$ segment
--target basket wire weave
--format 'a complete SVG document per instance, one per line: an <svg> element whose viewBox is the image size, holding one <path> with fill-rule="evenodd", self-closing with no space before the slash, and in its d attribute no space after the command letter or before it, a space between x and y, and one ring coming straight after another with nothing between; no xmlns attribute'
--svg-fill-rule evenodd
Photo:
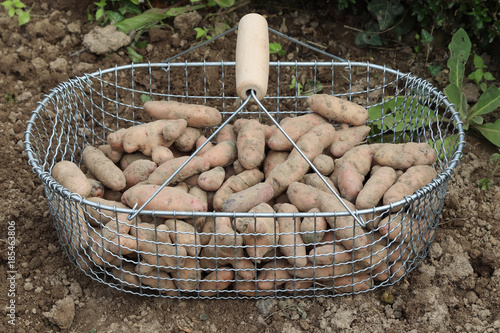
<svg viewBox="0 0 500 333"><path fill-rule="evenodd" d="M259 105L247 105L236 95L234 87L234 62L176 62L133 64L111 68L80 76L58 85L39 103L28 124L25 137L25 148L31 166L42 182L59 239L69 260L91 278L118 290L140 295L174 298L243 298L340 296L365 292L395 284L410 272L426 257L438 224L449 179L462 154L464 135L459 117L444 95L426 80L382 66L360 62L332 61L297 62L270 62L270 86L276 86ZM236 116L256 118L263 123L270 123L264 108L278 122L285 117L306 114L304 99L308 97L300 94L297 86L290 88L290 78L307 77L314 93L321 85L322 93L343 97L374 110L379 107L382 111L380 118L369 121L377 124L381 132L369 134L370 142L431 142L439 157L433 166L439 174L431 183L399 202L354 212L367 228L361 228L370 241L366 249L368 254L360 257L352 251L338 252L335 242L313 242L308 245L308 267L282 266L283 259L293 262L301 256L285 257L277 245L269 246L268 258L261 263L245 255L237 233L223 234L214 229L212 233L203 233L199 227L204 220L245 217L277 219L281 217L306 218L332 217L339 218L351 215L347 211L309 213L177 212L140 211L136 217L126 222L117 220L118 213L133 214L132 209L104 205L85 199L63 187L51 177L51 168L59 161L68 159L81 166L84 146L105 144L109 132L149 121L142 110L143 99L168 100L213 106L220 110L225 122L238 108L243 110ZM213 238L213 243L191 245L194 255L187 254L176 240L187 234L174 227L172 232L174 253L164 254L159 249L163 244L161 230L156 227L145 230L138 225L140 219L157 226L163 224L165 214L172 216L175 224L189 219L195 227L195 236ZM378 237L377 230L368 228L381 213L389 217L389 228L399 235L392 240ZM124 236L136 242L150 242L148 250L130 250L120 242ZM215 271L215 284L204 290L203 277ZM333 245L333 253L314 254L315 249L324 244ZM124 226L137 230L136 235L123 235L115 230ZM233 236L233 245L218 244L218 236ZM139 232L154 232L154 241L141 239ZM333 272L329 278L316 277L319 270ZM228 287L223 276L228 271L233 273ZM218 128L205 128L205 136L211 135ZM362 226L353 224L353 237L343 241L355 241L355 229ZM115 229L106 224L110 219L116 221ZM107 251L109 244L115 245L116 251ZM266 290L258 289L256 285L268 285ZM275 238L287 233L274 232ZM392 111L386 112L387 105L392 105ZM301 231L295 230L292 234L296 237ZM328 264L317 264L329 258ZM182 263L188 261L193 264L188 267ZM339 259L349 255L348 261Z"/></svg>

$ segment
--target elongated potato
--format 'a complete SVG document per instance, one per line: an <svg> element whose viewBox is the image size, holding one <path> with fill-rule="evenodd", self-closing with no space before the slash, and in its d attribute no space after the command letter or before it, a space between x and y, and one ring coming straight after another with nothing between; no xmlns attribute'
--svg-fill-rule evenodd
<svg viewBox="0 0 500 333"><path fill-rule="evenodd" d="M163 123L164 125L162 129L162 133L165 140L169 141L173 141L177 139L182 136L187 127L187 121L184 119L175 119L177 120L164 121Z"/></svg>
<svg viewBox="0 0 500 333"><path fill-rule="evenodd" d="M341 195L343 198L352 203L354 203L359 193L363 187L364 177L358 173L355 167L348 161L344 161L339 167L337 184Z"/></svg>
<svg viewBox="0 0 500 333"><path fill-rule="evenodd" d="M157 167L156 163L152 161L146 160L137 160L130 164L123 172L125 176L127 184L126 188L129 188L135 185L148 179L150 175Z"/></svg>
<svg viewBox="0 0 500 333"><path fill-rule="evenodd" d="M149 176L148 181L153 184L160 185L164 183L170 177L188 160L189 156L185 156L172 159L158 166ZM196 174L209 170L210 166L209 162L205 158L197 156L194 156L179 172L169 183L175 183L180 182Z"/></svg>
<svg viewBox="0 0 500 333"><path fill-rule="evenodd" d="M257 285L258 289L265 290L271 290L278 289L290 279L292 279L293 275L293 270L290 266L289 262L284 259L276 259L265 264L260 270L257 279Z"/></svg>
<svg viewBox="0 0 500 333"><path fill-rule="evenodd" d="M169 231L170 240L175 244L185 247L188 255L193 257L197 255L201 250L201 242L200 235L197 234L193 226L181 220L168 219L164 222Z"/></svg>
<svg viewBox="0 0 500 333"><path fill-rule="evenodd" d="M354 125L364 125L368 119L368 112L364 107L349 101L331 95L323 94L315 94L308 97L307 102L311 110L323 116L324 117L337 123L342 123Z"/></svg>
<svg viewBox="0 0 500 333"><path fill-rule="evenodd" d="M222 141L211 148L205 151L201 156L209 161L211 169L219 166L224 167L232 164L236 160L238 156L236 142L234 141Z"/></svg>
<svg viewBox="0 0 500 333"><path fill-rule="evenodd" d="M332 229L336 231L336 236L345 248L349 250L356 250L355 256L356 258L367 255L367 246L369 243L367 236L367 232L355 221L354 217L350 215L334 217L326 217L327 221ZM342 212L347 210L342 203L336 198L327 195L323 195L320 200L320 210L323 212ZM352 211L356 211L354 205L347 201L343 201Z"/></svg>
<svg viewBox="0 0 500 333"><path fill-rule="evenodd" d="M192 211L199 212L206 211L207 209L206 203L202 202L200 199L181 190L170 187L165 187L149 202L145 209L161 211ZM130 207L132 207L137 204L139 208L158 190L159 186L158 185L137 185L127 190L122 197L122 202Z"/></svg>
<svg viewBox="0 0 500 333"><path fill-rule="evenodd" d="M199 129L191 127L187 127L182 133L174 142L175 147L181 152L185 152L184 153L192 151L195 147L198 139L201 135L201 131Z"/></svg>
<svg viewBox="0 0 500 333"><path fill-rule="evenodd" d="M172 152L169 148L162 146L158 146L154 148L153 148L151 157L152 161L158 165L159 165L165 162L174 158L174 156Z"/></svg>
<svg viewBox="0 0 500 333"><path fill-rule="evenodd" d="M174 101L149 101L144 104L144 110L155 119L173 119L171 120L184 119L187 121L188 126L200 128L216 126L222 123L222 116L218 110L214 108L206 106L193 104L186 104Z"/></svg>
<svg viewBox="0 0 500 333"><path fill-rule="evenodd" d="M138 151L147 156L151 156L153 148L160 146L170 147L174 140L167 140L163 135L163 129L167 126L169 126L170 120L158 120L153 122L142 124L127 128L123 136L123 150L128 153L132 153Z"/></svg>
<svg viewBox="0 0 500 333"><path fill-rule="evenodd" d="M355 126L339 129L341 130L336 131L335 138L333 142L329 148L330 152L333 157L341 157L348 151L357 145L365 141L368 134L371 128L368 126L364 125L362 126Z"/></svg>
<svg viewBox="0 0 500 333"><path fill-rule="evenodd" d="M247 252L252 259L258 263L262 261L267 253L279 242L279 224L275 224L273 217L258 217L256 218L250 217L248 218L237 218L234 224L240 226L242 228L247 225L242 234L246 247ZM251 209L249 212L262 213L274 213L273 208L267 204L263 203Z"/></svg>
<svg viewBox="0 0 500 333"><path fill-rule="evenodd" d="M236 140L238 159L242 166L247 170L257 168L261 165L265 157L265 132L259 121L251 119L253 120L247 120L238 132L237 141Z"/></svg>
<svg viewBox="0 0 500 333"><path fill-rule="evenodd" d="M303 217L300 227L300 232L304 233L301 235L304 242L308 244L322 242L324 236L327 229L327 223L325 217L321 216L315 216L311 217ZM314 213L318 213L321 211L317 208L312 208L307 212L312 214Z"/></svg>
<svg viewBox="0 0 500 333"><path fill-rule="evenodd" d="M216 138L216 143L218 144L225 141L236 141L237 139L237 135L235 131L234 130L234 126L230 124L227 124L217 133Z"/></svg>
<svg viewBox="0 0 500 333"><path fill-rule="evenodd" d="M112 190L120 191L126 187L126 179L122 171L109 159L105 155L101 150L91 146L87 146L83 151L82 157L84 163L92 174L104 185Z"/></svg>
<svg viewBox="0 0 500 333"><path fill-rule="evenodd" d="M383 204L386 205L392 202L393 203L403 199L406 195L412 195L416 191L431 182L437 175L435 169L427 165L419 165L408 168L397 180L396 183L389 188L385 193L383 197Z"/></svg>
<svg viewBox="0 0 500 333"><path fill-rule="evenodd" d="M112 162L117 163L119 162L123 154L123 151L114 150L110 145L101 145L97 147L103 152Z"/></svg>
<svg viewBox="0 0 500 333"><path fill-rule="evenodd" d="M109 133L107 137L107 141L111 148L116 151L123 151L123 137L127 129L126 128L122 128L114 132Z"/></svg>
<svg viewBox="0 0 500 333"><path fill-rule="evenodd" d="M202 135L196 140L195 147L196 149L200 148L202 144L203 144L209 139L203 135ZM214 146L213 143L209 142L207 142L202 149L198 152L198 156L201 156L207 151Z"/></svg>
<svg viewBox="0 0 500 333"><path fill-rule="evenodd" d="M60 161L53 166L51 174L53 178L59 183L63 186L68 189L72 192L80 195L84 198L90 196L92 187L89 181L85 175L78 166L74 162L68 161Z"/></svg>
<svg viewBox="0 0 500 333"><path fill-rule="evenodd" d="M280 234L278 244L280 245L280 249L283 255L287 257L286 259L290 265L298 267L303 267L307 264L306 251L306 247L300 233L301 227L301 218L297 217L279 217L277 221L281 235ZM296 207L290 204L284 203L279 207L278 213L298 213L299 211ZM259 288L264 289L259 285L258 283Z"/></svg>
<svg viewBox="0 0 500 333"><path fill-rule="evenodd" d="M288 159L289 153L288 151L278 151L272 150L267 153L267 154L263 164L263 169L266 180L267 179L271 171L277 166L283 163Z"/></svg>
<svg viewBox="0 0 500 333"><path fill-rule="evenodd" d="M231 195L222 203L221 210L225 212L246 212L252 208L262 203L265 203L272 199L274 195L274 191L271 185L267 183L263 182L250 187L242 191L235 193Z"/></svg>
<svg viewBox="0 0 500 333"><path fill-rule="evenodd" d="M217 271L214 271L209 274L201 281L199 289L200 289L200 295L205 297L214 296L231 285L233 281L234 277L234 273L230 268L219 267Z"/></svg>
<svg viewBox="0 0 500 333"><path fill-rule="evenodd" d="M233 194L244 190L259 183L264 179L264 175L261 171L257 169L247 170L239 174L229 177L215 193L213 200L213 208L216 210L220 210L224 201Z"/></svg>
<svg viewBox="0 0 500 333"><path fill-rule="evenodd" d="M199 187L207 191L215 191L220 188L220 187L224 181L225 175L225 171L223 167L219 166L201 173L197 180Z"/></svg>
<svg viewBox="0 0 500 333"><path fill-rule="evenodd" d="M390 167L382 167L369 178L364 186L357 196L355 204L358 209L368 209L377 206L379 202L382 198L387 190L393 185L396 179L396 172Z"/></svg>
<svg viewBox="0 0 500 333"><path fill-rule="evenodd" d="M326 122L326 119L315 113L311 113L300 116L283 118L287 120L279 124L295 144L305 133L306 133L314 127ZM270 149L278 151L291 151L293 147L292 143L287 139L281 131L278 129L273 132L268 141L268 145Z"/></svg>

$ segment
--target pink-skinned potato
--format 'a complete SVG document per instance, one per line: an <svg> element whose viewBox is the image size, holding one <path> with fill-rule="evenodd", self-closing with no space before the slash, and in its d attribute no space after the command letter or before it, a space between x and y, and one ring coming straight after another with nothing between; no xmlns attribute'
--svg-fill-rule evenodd
<svg viewBox="0 0 500 333"><path fill-rule="evenodd" d="M89 181L86 176L80 168L74 162L68 161L60 161L53 166L52 173L52 177L63 186L68 189L72 192L80 195L83 197L87 197L90 195L92 187Z"/></svg>
<svg viewBox="0 0 500 333"><path fill-rule="evenodd" d="M170 211L189 211L202 212L207 210L207 205L200 199L180 189L169 187L165 187L146 205L145 210ZM137 203L137 207L140 207L158 190L159 186L150 184L141 184L128 189L122 196L122 202L130 207L134 207Z"/></svg>

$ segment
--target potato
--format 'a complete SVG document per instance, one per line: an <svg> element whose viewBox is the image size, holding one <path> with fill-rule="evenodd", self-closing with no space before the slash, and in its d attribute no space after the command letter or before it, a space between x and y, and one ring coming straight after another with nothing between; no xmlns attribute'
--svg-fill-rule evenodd
<svg viewBox="0 0 500 333"><path fill-rule="evenodd" d="M325 123L326 119L315 113L312 113L295 117L288 117L283 119L287 121L279 123L282 128L292 140L293 142L297 142L302 136L316 126ZM288 140L280 130L276 129L269 138L268 143L269 148L276 151L291 151L293 147L292 143Z"/></svg>
<svg viewBox="0 0 500 333"><path fill-rule="evenodd" d="M144 104L144 110L155 119L173 119L171 120L184 119L187 121L188 126L200 128L216 126L222 123L222 116L218 110L214 108L206 106L193 104L186 104L174 101L149 101Z"/></svg>
<svg viewBox="0 0 500 333"><path fill-rule="evenodd" d="M248 170L258 168L264 160L265 156L265 131L259 121L255 120L247 120L238 132L237 141L236 140L238 159L241 165Z"/></svg>
<svg viewBox="0 0 500 333"><path fill-rule="evenodd" d="M162 185L166 181L188 160L189 156L185 156L172 159L158 166L149 176L148 180L151 184ZM209 170L210 166L209 162L202 157L194 156L176 175L172 180L171 178L170 184L174 184L182 181L196 174Z"/></svg>
<svg viewBox="0 0 500 333"><path fill-rule="evenodd" d="M198 198L183 191L172 187L165 187L146 205L145 209L149 210L164 211L181 211L198 212L207 211L207 205ZM122 202L130 207L134 207L137 203L137 207L141 207L160 187L156 185L147 184L145 185L137 185L127 190L122 197Z"/></svg>
<svg viewBox="0 0 500 333"><path fill-rule="evenodd" d="M379 202L382 198L385 193L394 183L396 179L396 172L390 167L381 167L369 178L358 195L355 202L357 209L368 209L377 206Z"/></svg>
<svg viewBox="0 0 500 333"><path fill-rule="evenodd" d="M425 165L419 165L417 166L412 166L398 178L394 185L391 186L385 193L383 197L383 204L386 205L390 203L394 203L404 199L404 197L412 194L432 181L437 176L437 172L431 166Z"/></svg>
<svg viewBox="0 0 500 333"><path fill-rule="evenodd" d="M126 180L126 188L129 188L135 185L148 179L151 174L157 167L156 163L152 161L146 160L138 160L131 163L123 172L125 176Z"/></svg>
<svg viewBox="0 0 500 333"><path fill-rule="evenodd" d="M225 167L232 164L236 160L238 156L236 142L234 141L224 141L217 144L200 155L201 156L209 161L211 169L218 166Z"/></svg>
<svg viewBox="0 0 500 333"><path fill-rule="evenodd" d="M208 297L218 295L220 291L226 289L233 282L234 274L232 270L223 267L219 267L216 272L215 270L209 274L201 281L199 289L200 289L200 296Z"/></svg>
<svg viewBox="0 0 500 333"><path fill-rule="evenodd" d="M362 106L335 96L324 94L314 94L308 97L307 102L311 110L334 122L355 125L364 125L368 119L368 111Z"/></svg>
<svg viewBox="0 0 500 333"><path fill-rule="evenodd" d="M221 211L228 212L248 212L251 208L263 203L265 203L272 199L274 195L273 187L267 183L263 182L250 187L242 191L232 194L223 202L221 207Z"/></svg>
<svg viewBox="0 0 500 333"><path fill-rule="evenodd" d="M122 171L109 159L105 155L101 150L91 146L87 146L83 151L82 157L84 163L90 172L104 185L112 190L120 191L126 187L126 179Z"/></svg>
<svg viewBox="0 0 500 333"><path fill-rule="evenodd" d="M119 162L123 154L123 151L115 150L109 145L101 145L97 147L103 152L112 162L117 163Z"/></svg>
<svg viewBox="0 0 500 333"><path fill-rule="evenodd" d="M237 175L232 176L224 182L221 186L215 193L213 200L213 208L216 210L220 210L224 201L228 198L233 194L244 190L259 183L263 180L264 176L262 172L257 169L247 170Z"/></svg>
<svg viewBox="0 0 500 333"><path fill-rule="evenodd" d="M74 162L68 161L61 161L56 163L52 169L51 175L57 182L72 192L80 195L84 198L90 196L92 188L91 184L84 173L81 170Z"/></svg>
<svg viewBox="0 0 500 333"><path fill-rule="evenodd" d="M278 217L277 221L280 233L278 242L281 252L285 256L287 261L294 267L303 267L307 264L306 251L306 247L302 239L302 235L299 233L301 229L301 218L297 217ZM285 203L280 206L278 213L298 213L299 211L295 206ZM264 289L259 285L258 283L259 288Z"/></svg>
<svg viewBox="0 0 500 333"><path fill-rule="evenodd" d="M196 146L196 142L201 135L201 131L199 129L191 127L187 127L182 133L174 142L175 147L181 152L188 152L192 151L195 147Z"/></svg>

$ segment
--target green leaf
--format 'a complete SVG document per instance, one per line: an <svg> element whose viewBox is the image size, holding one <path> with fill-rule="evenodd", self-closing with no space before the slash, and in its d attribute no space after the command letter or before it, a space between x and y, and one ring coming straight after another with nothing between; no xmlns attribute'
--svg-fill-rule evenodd
<svg viewBox="0 0 500 333"><path fill-rule="evenodd" d="M490 158L490 162L494 163L500 161L500 155L499 153L495 153L491 155Z"/></svg>
<svg viewBox="0 0 500 333"><path fill-rule="evenodd" d="M11 0L6 0L8 1L3 1L1 4L6 8L12 7L13 3Z"/></svg>
<svg viewBox="0 0 500 333"><path fill-rule="evenodd" d="M379 34L375 33L367 32L359 32L356 37L355 42L356 45L363 45L380 46L382 45L382 41Z"/></svg>
<svg viewBox="0 0 500 333"><path fill-rule="evenodd" d="M454 149L453 145L455 145L456 144L458 139L458 135L454 135L447 137L443 140L439 139L434 141L433 139L428 139L428 144L437 151L439 155L438 157L440 160L449 159L451 158ZM446 156L445 154L446 151Z"/></svg>
<svg viewBox="0 0 500 333"><path fill-rule="evenodd" d="M13 17L15 14L15 7L14 9L13 7L8 10L8 15L9 17Z"/></svg>
<svg viewBox="0 0 500 333"><path fill-rule="evenodd" d="M399 15L403 14L405 10L398 0L373 0L368 4L367 9L375 15L379 24L380 30L385 30L391 27L394 23L395 18Z"/></svg>
<svg viewBox="0 0 500 333"><path fill-rule="evenodd" d="M480 69L486 68L486 67L483 60L479 55L475 54L474 53L473 63L475 68Z"/></svg>
<svg viewBox="0 0 500 333"><path fill-rule="evenodd" d="M493 112L496 108L500 107L500 89L494 85L491 85L480 97L477 103L470 109L468 119L472 119L479 115L487 114Z"/></svg>
<svg viewBox="0 0 500 333"><path fill-rule="evenodd" d="M483 76L484 79L489 81L494 80L495 80L495 78L492 74L491 72L485 72Z"/></svg>
<svg viewBox="0 0 500 333"><path fill-rule="evenodd" d="M471 46L471 42L469 37L463 28L461 28L453 35L451 43L449 44L450 56L448 60L447 65L450 69L449 78L451 84L455 84L461 90L463 78L465 70L465 65L470 55Z"/></svg>
<svg viewBox="0 0 500 333"><path fill-rule="evenodd" d="M101 18L104 13L104 10L101 8L97 10L96 15L96 20L100 20L98 19Z"/></svg>
<svg viewBox="0 0 500 333"><path fill-rule="evenodd" d="M123 20L124 18L124 16L118 12L112 11L106 11L105 13L108 18L109 18L110 22L110 24L114 24L119 22Z"/></svg>
<svg viewBox="0 0 500 333"><path fill-rule="evenodd" d="M437 75L441 70L442 66L440 65L429 65L428 68L430 72L433 77L436 77Z"/></svg>
<svg viewBox="0 0 500 333"><path fill-rule="evenodd" d="M475 124L479 125L483 124L484 120L484 118L480 116L475 116L477 117L474 117L471 121Z"/></svg>
<svg viewBox="0 0 500 333"><path fill-rule="evenodd" d="M426 44L428 43L432 43L433 41L433 36L428 32L424 29L422 29L422 43Z"/></svg>
<svg viewBox="0 0 500 333"><path fill-rule="evenodd" d="M279 53L282 49L282 45L279 43L270 43L269 46L269 50L270 54L279 54Z"/></svg>
<svg viewBox="0 0 500 333"><path fill-rule="evenodd" d="M461 119L466 119L468 114L467 112L468 106L465 94L458 88L456 84L452 83L451 84L447 86L444 90L444 92L450 101L450 102L454 104L456 110L459 114Z"/></svg>
<svg viewBox="0 0 500 333"><path fill-rule="evenodd" d="M21 26L29 22L30 20L30 16L29 12L25 11L27 12L22 12L18 17L18 25Z"/></svg>
<svg viewBox="0 0 500 333"><path fill-rule="evenodd" d="M142 55L138 54L133 48L129 47L127 47L127 51L129 55L129 56L133 62L138 62L142 61L143 58Z"/></svg>
<svg viewBox="0 0 500 333"><path fill-rule="evenodd" d="M488 123L474 126L475 129L479 130L482 135L492 143L498 147L500 147L500 118L495 121L495 123Z"/></svg>
<svg viewBox="0 0 500 333"><path fill-rule="evenodd" d="M233 0L215 0L216 3L222 8L227 8L233 6L235 1Z"/></svg>
<svg viewBox="0 0 500 333"><path fill-rule="evenodd" d="M19 1L19 2L14 3L14 6L18 8L26 8L27 6L23 3Z"/></svg>
<svg viewBox="0 0 500 333"><path fill-rule="evenodd" d="M485 177L478 181L478 185L482 190L486 191L490 189L493 182L491 179Z"/></svg>
<svg viewBox="0 0 500 333"><path fill-rule="evenodd" d="M143 103L144 103L151 100L150 96L145 94L141 94L140 98Z"/></svg>
<svg viewBox="0 0 500 333"><path fill-rule="evenodd" d="M160 9L154 8L146 11L139 15L129 18L125 19L122 21L114 24L119 30L128 35L132 30L137 31L144 29L144 28L152 26L169 17L177 16L177 15L195 10L197 10L205 7L205 5L199 5L197 6L189 6L177 8L172 8L167 11Z"/></svg>
<svg viewBox="0 0 500 333"><path fill-rule="evenodd" d="M198 39L202 37L207 34L208 30L205 28L194 28L194 30L195 30L197 34L196 35L196 39Z"/></svg>

